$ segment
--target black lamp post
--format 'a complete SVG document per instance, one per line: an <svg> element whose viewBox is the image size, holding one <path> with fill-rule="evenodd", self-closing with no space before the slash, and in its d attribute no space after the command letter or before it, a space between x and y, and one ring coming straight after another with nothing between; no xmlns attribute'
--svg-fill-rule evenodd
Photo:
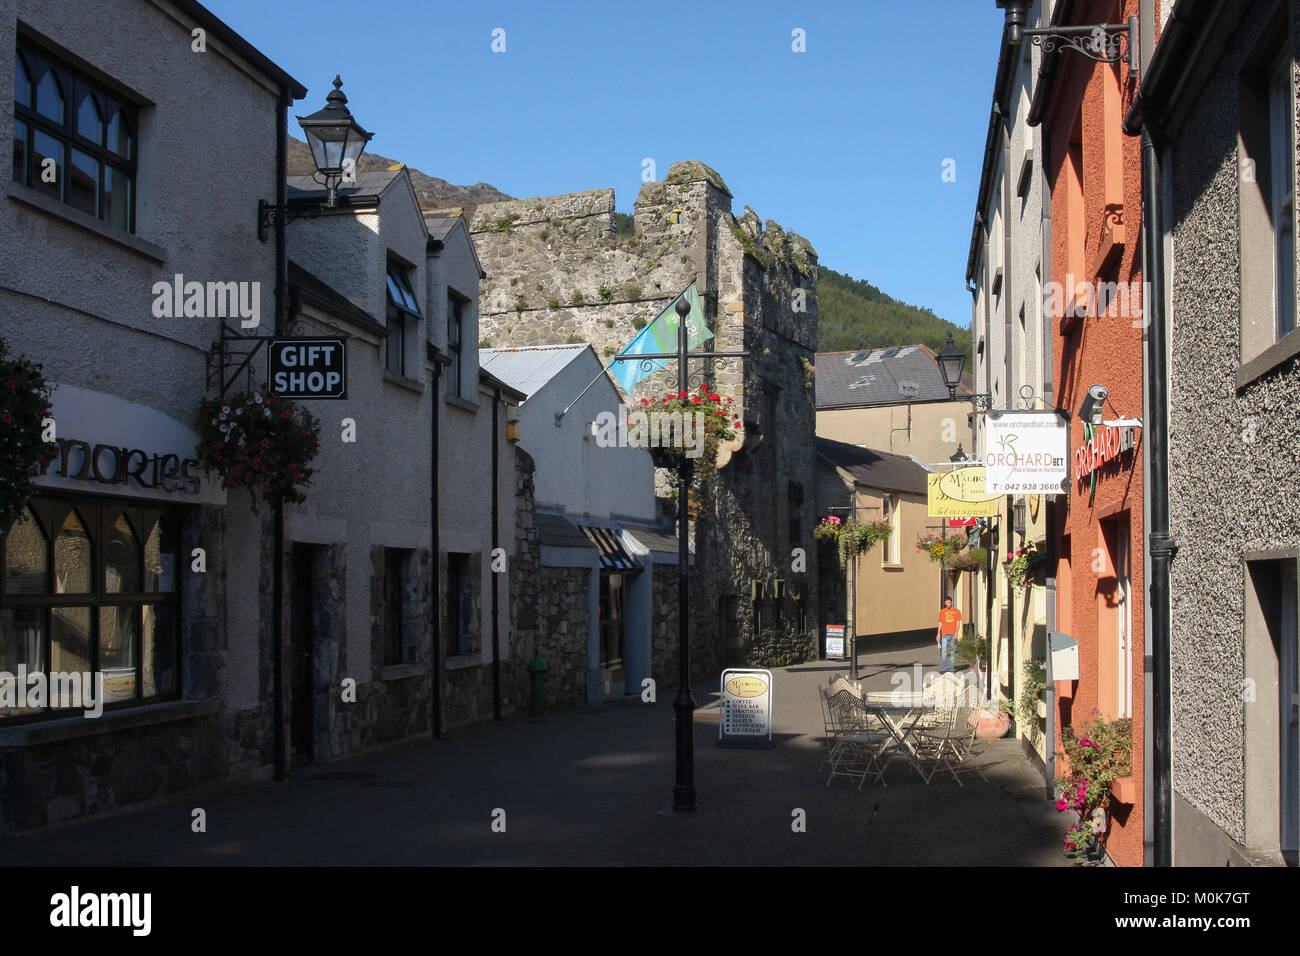
<svg viewBox="0 0 1300 956"><path fill-rule="evenodd" d="M696 788L694 782L693 717L695 703L690 687L690 655L688 581L689 535L689 490L693 469L691 461L683 455L677 463L678 492L678 599L679 689L673 705L675 716L676 779L673 794L673 812L694 812L696 808ZM678 347L676 352L613 356L611 361L635 361L647 363L657 360L677 360L678 393L689 391L689 359L696 359L716 364L717 360L748 357L747 352L690 352L687 317L691 306L683 294L674 306L678 317Z"/></svg>
<svg viewBox="0 0 1300 956"><path fill-rule="evenodd" d="M341 92L342 80L336 75L333 90L328 94L326 106L310 116L297 118L308 142L317 170L313 177L327 189L324 203L300 203L280 205L259 201L258 214L258 238L266 242L268 230L304 216L313 217L338 206L338 190L341 183L355 178L356 165L372 135L357 123L347 107L347 97Z"/></svg>

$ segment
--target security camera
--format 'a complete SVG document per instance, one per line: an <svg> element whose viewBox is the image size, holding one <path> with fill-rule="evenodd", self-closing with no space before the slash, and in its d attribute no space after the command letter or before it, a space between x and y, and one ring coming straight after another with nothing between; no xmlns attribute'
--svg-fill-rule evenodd
<svg viewBox="0 0 1300 956"><path fill-rule="evenodd" d="M1094 384L1089 389L1079 411L1079 418L1088 424L1097 425L1102 424L1103 414L1103 407L1108 397L1108 390L1105 385Z"/></svg>

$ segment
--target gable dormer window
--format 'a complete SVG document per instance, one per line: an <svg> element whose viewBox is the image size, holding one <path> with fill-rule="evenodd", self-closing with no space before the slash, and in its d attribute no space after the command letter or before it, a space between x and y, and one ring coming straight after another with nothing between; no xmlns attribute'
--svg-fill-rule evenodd
<svg viewBox="0 0 1300 956"><path fill-rule="evenodd" d="M408 343L413 340L413 330L422 316L412 286L409 269L396 260L389 259L386 278L387 290L387 321L388 331L386 349L386 368L395 374L407 375Z"/></svg>

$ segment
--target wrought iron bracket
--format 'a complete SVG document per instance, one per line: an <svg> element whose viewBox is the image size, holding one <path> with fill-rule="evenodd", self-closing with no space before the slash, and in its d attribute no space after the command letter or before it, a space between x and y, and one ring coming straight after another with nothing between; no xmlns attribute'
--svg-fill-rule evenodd
<svg viewBox="0 0 1300 956"><path fill-rule="evenodd" d="M221 397L226 394L242 374L247 374L249 389L253 386L252 362L265 343L272 340L275 336L245 335L223 321L220 328L221 335L218 341L213 342L206 356L206 384L208 388L218 385ZM227 371L232 368L234 373L227 377ZM244 346L236 345L244 342Z"/></svg>
<svg viewBox="0 0 1300 956"><path fill-rule="evenodd" d="M263 242L267 240L269 231L276 227L279 223L287 224L301 218L316 218L323 214L325 207L321 204L313 204L307 205L299 204L280 206L269 203L264 200L258 200L258 239Z"/></svg>
<svg viewBox="0 0 1300 956"><path fill-rule="evenodd" d="M972 406L972 410L977 413L984 413L990 411L992 404L992 395L988 393L975 393L968 396Z"/></svg>
<svg viewBox="0 0 1300 956"><path fill-rule="evenodd" d="M1136 16L1131 16L1126 24L1107 24L1092 26L1078 26L1023 29L1023 36L1046 53L1051 53L1061 48L1068 48L1098 62L1109 63L1128 62L1130 75L1134 77L1138 76L1138 61L1132 54L1137 46L1138 29Z"/></svg>

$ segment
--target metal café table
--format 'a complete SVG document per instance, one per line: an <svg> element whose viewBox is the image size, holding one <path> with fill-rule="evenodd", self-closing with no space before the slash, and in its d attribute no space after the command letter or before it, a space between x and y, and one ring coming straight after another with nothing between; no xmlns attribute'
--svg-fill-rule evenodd
<svg viewBox="0 0 1300 956"><path fill-rule="evenodd" d="M932 694L921 691L893 691L866 692L862 697L864 709L878 718L888 731L893 742L880 772L896 759L905 760L923 779L927 779L912 734L925 712L935 710L937 702Z"/></svg>

